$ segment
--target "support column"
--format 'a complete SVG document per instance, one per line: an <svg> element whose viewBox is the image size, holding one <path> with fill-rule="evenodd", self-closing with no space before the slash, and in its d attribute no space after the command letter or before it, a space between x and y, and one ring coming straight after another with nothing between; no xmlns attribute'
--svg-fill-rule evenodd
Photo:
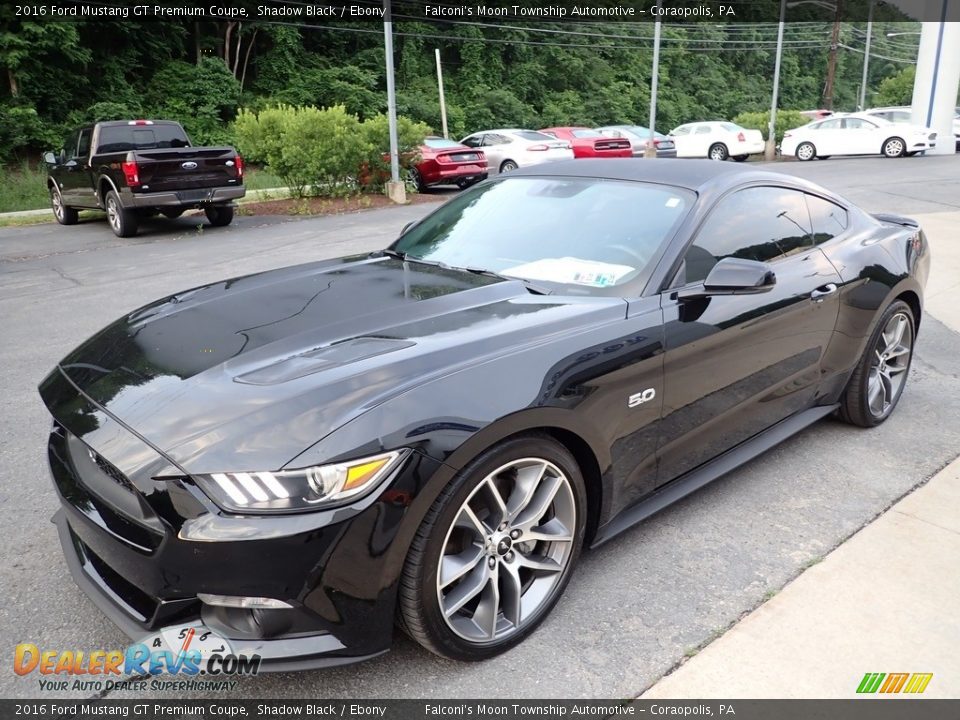
<svg viewBox="0 0 960 720"><path fill-rule="evenodd" d="M938 133L936 147L928 154L953 154L955 150L955 137L953 133L953 123L960 79L960 23L946 21L949 0L931 0L928 10L936 9L929 15L942 18L944 22L923 22L912 101L912 122L933 128Z"/></svg>

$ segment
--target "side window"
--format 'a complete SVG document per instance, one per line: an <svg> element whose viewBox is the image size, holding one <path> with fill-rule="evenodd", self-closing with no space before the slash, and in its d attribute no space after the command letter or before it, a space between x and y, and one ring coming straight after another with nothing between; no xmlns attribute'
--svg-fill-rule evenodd
<svg viewBox="0 0 960 720"><path fill-rule="evenodd" d="M832 119L820 123L815 129L822 130L836 130L841 128L842 123L842 119Z"/></svg>
<svg viewBox="0 0 960 720"><path fill-rule="evenodd" d="M695 129L695 134L710 134L711 130L710 126L703 125L705 126L700 126Z"/></svg>
<svg viewBox="0 0 960 720"><path fill-rule="evenodd" d="M674 129L670 134L674 136L681 136L689 134L691 127L689 126L681 126Z"/></svg>
<svg viewBox="0 0 960 720"><path fill-rule="evenodd" d="M85 128L80 131L79 139L76 154L76 158L85 157L89 154L91 138L91 128Z"/></svg>
<svg viewBox="0 0 960 720"><path fill-rule="evenodd" d="M513 141L510 138L506 136L495 134L487 134L484 139L483 146L490 146L507 144Z"/></svg>
<svg viewBox="0 0 960 720"><path fill-rule="evenodd" d="M909 123L911 119L911 113L904 111L893 111L890 115L889 119L896 123Z"/></svg>
<svg viewBox="0 0 960 720"><path fill-rule="evenodd" d="M64 160L70 160L76 157L77 144L79 135L79 131L74 131L66 140L64 146Z"/></svg>
<svg viewBox="0 0 960 720"><path fill-rule="evenodd" d="M480 146L482 141L483 135L475 135L465 138L461 143L466 146L475 148Z"/></svg>
<svg viewBox="0 0 960 720"><path fill-rule="evenodd" d="M539 131L544 134L554 138L558 138L558 134L556 132L552 131Z"/></svg>
<svg viewBox="0 0 960 720"><path fill-rule="evenodd" d="M845 231L848 225L848 215L845 209L825 199L811 195L806 195L806 199L811 221L813 243L817 245L826 242Z"/></svg>
<svg viewBox="0 0 960 720"><path fill-rule="evenodd" d="M698 233L695 241L688 249L684 258L684 275L679 285L703 281L717 262L724 258L731 257L769 262L803 251L811 246L808 209L802 192L777 187L755 187L738 191L722 199L714 208Z"/></svg>

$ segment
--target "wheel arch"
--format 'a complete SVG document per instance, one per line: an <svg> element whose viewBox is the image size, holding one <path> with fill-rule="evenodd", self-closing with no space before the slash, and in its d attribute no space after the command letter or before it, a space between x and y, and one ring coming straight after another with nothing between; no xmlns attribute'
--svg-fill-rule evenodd
<svg viewBox="0 0 960 720"><path fill-rule="evenodd" d="M902 291L892 299L895 300L903 300L910 307L914 317L915 332L919 330L922 314L922 307L919 295L913 289L908 289Z"/></svg>
<svg viewBox="0 0 960 720"><path fill-rule="evenodd" d="M101 175L98 181L97 190L98 197L102 206L105 207L107 193L111 190L115 191L118 198L122 201L121 194L111 178L106 175Z"/></svg>

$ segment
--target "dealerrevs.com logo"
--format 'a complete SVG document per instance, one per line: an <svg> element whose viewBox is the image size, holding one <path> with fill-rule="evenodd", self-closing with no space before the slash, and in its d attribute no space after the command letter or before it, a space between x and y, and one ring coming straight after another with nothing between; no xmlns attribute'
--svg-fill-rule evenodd
<svg viewBox="0 0 960 720"><path fill-rule="evenodd" d="M30 642L16 645L14 656L14 672L20 676L38 675L39 689L46 691L80 690L97 691L116 689L149 690L233 690L239 682L232 677L258 675L261 659L260 655L236 653L227 640L201 625L169 627L122 650L60 650L42 649Z"/></svg>

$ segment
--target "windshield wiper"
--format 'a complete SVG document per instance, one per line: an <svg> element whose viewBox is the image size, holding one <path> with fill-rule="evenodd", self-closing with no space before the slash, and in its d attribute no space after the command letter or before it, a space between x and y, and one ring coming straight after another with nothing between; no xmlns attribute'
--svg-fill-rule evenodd
<svg viewBox="0 0 960 720"><path fill-rule="evenodd" d="M465 271L474 274L492 277L507 281L517 281L523 283L526 288L532 293L542 295L550 295L551 291L526 279L504 275L484 268L467 267L461 268L451 268Z"/></svg>

